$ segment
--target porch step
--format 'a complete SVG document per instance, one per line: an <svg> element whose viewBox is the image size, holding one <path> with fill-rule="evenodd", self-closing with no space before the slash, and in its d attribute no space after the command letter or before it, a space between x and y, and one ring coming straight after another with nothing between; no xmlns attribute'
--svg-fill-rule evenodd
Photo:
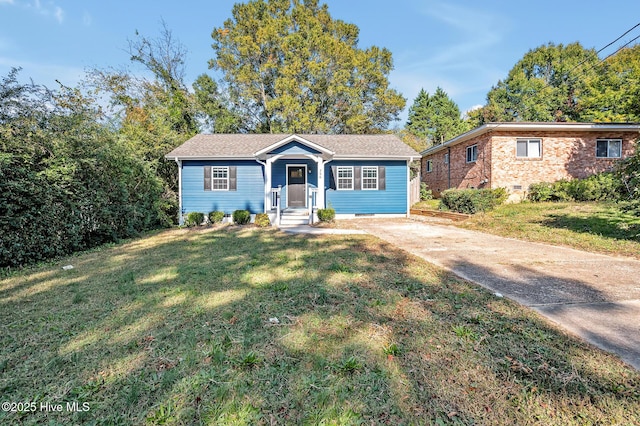
<svg viewBox="0 0 640 426"><path fill-rule="evenodd" d="M305 210L291 210L285 209L282 213L280 221L280 226L286 226L309 225L309 212Z"/></svg>

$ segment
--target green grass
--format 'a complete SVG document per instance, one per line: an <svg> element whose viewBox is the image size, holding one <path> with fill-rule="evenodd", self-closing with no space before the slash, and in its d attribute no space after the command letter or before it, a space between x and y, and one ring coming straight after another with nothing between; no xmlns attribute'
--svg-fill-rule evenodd
<svg viewBox="0 0 640 426"><path fill-rule="evenodd" d="M291 236L269 229L224 227L205 230L170 230L117 246L64 259L57 265L34 267L0 279L0 393L3 401L61 404L72 402L89 403L89 412L0 412L0 424L168 424L340 424L526 424L567 425L640 423L640 374L613 357L564 334L532 312L470 284L370 236ZM60 266L70 263L76 268L64 272Z"/></svg>
<svg viewBox="0 0 640 426"><path fill-rule="evenodd" d="M479 213L467 220L454 224L463 228L472 229L508 237L567 246L588 251L640 258L640 217L622 213L613 203L588 203L556 202L506 204L486 213Z"/></svg>
<svg viewBox="0 0 640 426"><path fill-rule="evenodd" d="M427 200L421 201L413 205L412 208L419 209L421 209L438 210L440 202L439 199L430 199L432 200Z"/></svg>

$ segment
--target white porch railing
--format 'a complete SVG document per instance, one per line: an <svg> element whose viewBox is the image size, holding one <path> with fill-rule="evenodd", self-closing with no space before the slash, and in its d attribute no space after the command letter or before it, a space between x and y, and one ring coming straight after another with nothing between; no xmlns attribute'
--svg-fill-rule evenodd
<svg viewBox="0 0 640 426"><path fill-rule="evenodd" d="M275 223L279 225L280 223L281 208L280 207L281 193L282 187L278 185L278 188L271 188L271 198L270 196L271 203L270 210L276 210L276 221Z"/></svg>
<svg viewBox="0 0 640 426"><path fill-rule="evenodd" d="M314 215L314 211L318 210L317 209L318 188L309 188L309 224L313 224Z"/></svg>

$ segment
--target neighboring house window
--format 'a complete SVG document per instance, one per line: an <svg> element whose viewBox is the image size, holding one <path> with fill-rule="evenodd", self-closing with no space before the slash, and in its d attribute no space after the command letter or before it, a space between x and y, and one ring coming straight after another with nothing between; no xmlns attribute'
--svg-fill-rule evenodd
<svg viewBox="0 0 640 426"><path fill-rule="evenodd" d="M518 139L516 143L516 157L521 158L541 158L541 139Z"/></svg>
<svg viewBox="0 0 640 426"><path fill-rule="evenodd" d="M432 172L432 160L427 160L426 163L426 171L427 173Z"/></svg>
<svg viewBox="0 0 640 426"><path fill-rule="evenodd" d="M353 167L342 167L338 166L337 169L337 190L352 190L354 186L353 185Z"/></svg>
<svg viewBox="0 0 640 426"><path fill-rule="evenodd" d="M444 158L444 164L449 164L449 153L445 153Z"/></svg>
<svg viewBox="0 0 640 426"><path fill-rule="evenodd" d="M621 158L622 150L622 139L603 139L601 140L597 140L596 145L596 158Z"/></svg>
<svg viewBox="0 0 640 426"><path fill-rule="evenodd" d="M229 167L211 167L212 179L212 190L229 190Z"/></svg>
<svg viewBox="0 0 640 426"><path fill-rule="evenodd" d="M362 190L378 190L378 166L366 166L362 168Z"/></svg>
<svg viewBox="0 0 640 426"><path fill-rule="evenodd" d="M469 163L477 161L478 151L477 143L476 145L472 145L466 148L466 162Z"/></svg>

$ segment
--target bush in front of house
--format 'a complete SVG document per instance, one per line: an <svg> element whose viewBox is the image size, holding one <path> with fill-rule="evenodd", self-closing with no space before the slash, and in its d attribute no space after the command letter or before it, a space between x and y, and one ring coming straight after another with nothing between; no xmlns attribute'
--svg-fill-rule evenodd
<svg viewBox="0 0 640 426"><path fill-rule="evenodd" d="M332 208L327 208L325 209L318 209L317 211L318 219L322 222L332 222L335 218L335 210Z"/></svg>
<svg viewBox="0 0 640 426"><path fill-rule="evenodd" d="M420 185L420 200L423 201L434 199L433 198L432 190L429 189L427 184L423 181Z"/></svg>
<svg viewBox="0 0 640 426"><path fill-rule="evenodd" d="M553 201L594 201L615 200L619 199L624 189L621 180L614 174L610 172L606 172L590 176L583 179L565 180L561 180L551 183L543 182L531 184L529 188L528 199L534 202Z"/></svg>
<svg viewBox="0 0 640 426"><path fill-rule="evenodd" d="M256 214L255 220L254 222L256 226L261 227L269 227L271 224L269 217L269 215L265 213L258 213L260 214Z"/></svg>
<svg viewBox="0 0 640 426"><path fill-rule="evenodd" d="M232 215L233 221L235 224L242 225L248 224L250 221L250 212L247 210L235 210Z"/></svg>
<svg viewBox="0 0 640 426"><path fill-rule="evenodd" d="M220 211L213 211L208 214L209 222L213 224L221 223L223 221L224 217L224 212Z"/></svg>
<svg viewBox="0 0 640 426"><path fill-rule="evenodd" d="M184 224L188 227L199 226L204 222L204 213L198 212L189 212L186 217Z"/></svg>
<svg viewBox="0 0 640 426"><path fill-rule="evenodd" d="M508 194L505 188L498 188L496 189L450 189L442 192L440 202L440 209L467 214L474 214L481 211L486 211L490 210L506 201Z"/></svg>

